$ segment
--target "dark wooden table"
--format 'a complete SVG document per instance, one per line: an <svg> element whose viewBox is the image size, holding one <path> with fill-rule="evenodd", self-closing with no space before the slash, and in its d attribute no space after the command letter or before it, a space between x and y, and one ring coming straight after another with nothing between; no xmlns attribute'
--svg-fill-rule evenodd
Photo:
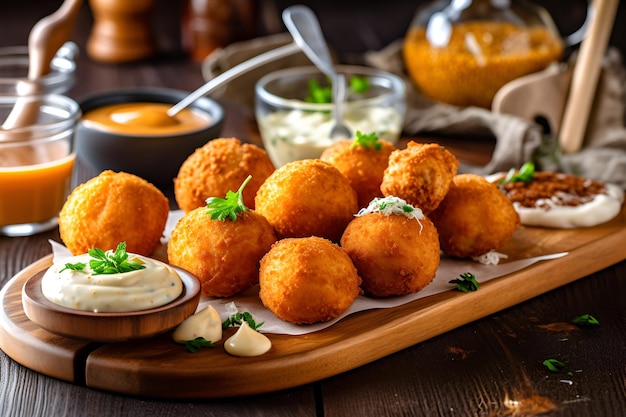
<svg viewBox="0 0 626 417"><path fill-rule="evenodd" d="M570 284L358 368L315 383L265 395L209 401L158 401L110 394L56 380L29 370L0 352L0 416L191 416L397 416L530 416L544 413L550 416L626 416L626 308L623 300L626 293L626 261L622 262ZM202 84L199 64L188 61L177 49L175 16L162 25L159 40L165 52L149 61L122 65L106 65L93 62L83 53L79 59L78 83L69 95L77 97L96 91L129 86L162 86L191 90ZM0 237L0 287L19 271L50 252L49 239L59 240L58 229L35 236L20 238ZM36 20L54 10L56 2L11 1L15 11L0 14L1 46L25 44L29 29ZM224 102L228 112L224 135L235 135L245 140L256 141L254 130L241 110ZM74 37L83 52L90 25L89 9L83 8ZM600 328L582 330L568 324L572 318L585 313L591 314L601 322ZM551 372L541 363L547 358L558 358L567 362L573 374ZM80 171L77 180L84 180L87 173Z"/></svg>

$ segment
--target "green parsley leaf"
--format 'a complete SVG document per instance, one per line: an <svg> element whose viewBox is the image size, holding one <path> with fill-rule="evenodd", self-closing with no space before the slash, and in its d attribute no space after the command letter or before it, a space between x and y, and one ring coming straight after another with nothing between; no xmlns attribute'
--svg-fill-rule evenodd
<svg viewBox="0 0 626 417"><path fill-rule="evenodd" d="M351 146L352 147L361 146L368 149L374 148L376 150L381 150L382 144L379 139L377 133L373 132L369 134L365 134L357 130L356 132L356 136Z"/></svg>
<svg viewBox="0 0 626 417"><path fill-rule="evenodd" d="M71 263L66 263L64 268L59 271L60 272L62 272L66 270L81 271L85 270L86 264L81 262L78 262L73 264Z"/></svg>
<svg viewBox="0 0 626 417"><path fill-rule="evenodd" d="M305 98L305 102L321 104L332 103L332 80L327 77L328 85L322 85L319 81L312 79L308 81L308 94ZM349 80L349 87L352 92L358 94L365 94L370 88L370 82L366 77L352 76Z"/></svg>
<svg viewBox="0 0 626 417"><path fill-rule="evenodd" d="M207 347L214 347L211 341L206 340L204 337L199 337L193 340L181 341L177 342L177 343L185 345L185 347L190 353L194 353L201 349Z"/></svg>
<svg viewBox="0 0 626 417"><path fill-rule="evenodd" d="M599 321L595 318L589 314L583 314L585 315L578 316L573 319L572 322L580 326L585 327L599 327L600 325Z"/></svg>
<svg viewBox="0 0 626 417"><path fill-rule="evenodd" d="M305 99L306 102L313 103L332 103L332 88L330 85L326 86L322 86L317 80L313 79L308 81L308 95Z"/></svg>
<svg viewBox="0 0 626 417"><path fill-rule="evenodd" d="M514 168L511 168L503 179L498 182L498 185L515 182L531 182L534 176L535 170L535 165L531 162L526 162L518 171Z"/></svg>
<svg viewBox="0 0 626 417"><path fill-rule="evenodd" d="M249 175L244 181L237 192L230 190L226 193L226 198L211 197L206 200L207 204L207 213L211 215L211 220L217 220L224 221L228 218L235 222L238 214L248 210L243 201L243 196L242 194L243 190L252 177Z"/></svg>
<svg viewBox="0 0 626 417"><path fill-rule="evenodd" d="M448 282L451 284L456 284L456 290L466 293L472 291L477 291L479 288L479 283L476 278L472 273L467 272L460 275L461 276Z"/></svg>
<svg viewBox="0 0 626 417"><path fill-rule="evenodd" d="M559 360L551 358L543 361L543 365L547 367L551 372L560 372L565 366L565 364Z"/></svg>
<svg viewBox="0 0 626 417"><path fill-rule="evenodd" d="M94 275L124 273L146 268L146 266L140 262L132 261L128 261L128 254L126 251L126 242L120 242L114 252L107 251L97 248L89 249L88 254L93 258L89 262L90 267L93 271Z"/></svg>
<svg viewBox="0 0 626 417"><path fill-rule="evenodd" d="M370 84L369 81L366 77L352 76L349 81L350 87L352 91L358 94L363 94L367 92L370 88Z"/></svg>
<svg viewBox="0 0 626 417"><path fill-rule="evenodd" d="M252 316L249 312L238 312L232 315L225 320L222 324L222 328L225 329L229 327L233 327L239 325L244 321L248 323L249 327L255 330L259 329L264 323L264 322L257 324Z"/></svg>

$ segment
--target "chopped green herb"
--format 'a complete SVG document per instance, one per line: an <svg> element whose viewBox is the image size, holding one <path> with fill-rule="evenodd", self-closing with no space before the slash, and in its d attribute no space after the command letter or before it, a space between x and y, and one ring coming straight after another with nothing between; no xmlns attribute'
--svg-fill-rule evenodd
<svg viewBox="0 0 626 417"><path fill-rule="evenodd" d="M560 372L565 366L565 364L559 360L551 358L552 359L547 359L543 361L543 365L547 367L551 372Z"/></svg>
<svg viewBox="0 0 626 417"><path fill-rule="evenodd" d="M306 102L313 103L330 103L332 100L332 90L331 86L323 86L316 80L313 79L308 81L308 95L305 99Z"/></svg>
<svg viewBox="0 0 626 417"><path fill-rule="evenodd" d="M532 162L528 162L523 164L519 171L514 168L511 168L503 179L498 182L498 185L515 182L531 182L534 176L535 171L535 167Z"/></svg>
<svg viewBox="0 0 626 417"><path fill-rule="evenodd" d="M97 248L89 249L88 254L95 259L90 260L89 264L95 275L104 274L112 274L129 272L146 268L146 266L142 263L134 261L128 261L128 254L126 251L126 242L120 242L114 252L106 251Z"/></svg>
<svg viewBox="0 0 626 417"><path fill-rule="evenodd" d="M370 87L370 85L369 81L366 77L352 76L349 81L351 90L358 94L362 94L368 91Z"/></svg>
<svg viewBox="0 0 626 417"><path fill-rule="evenodd" d="M235 222L238 214L248 210L243 201L243 196L242 194L243 190L252 177L248 176L244 181L237 192L230 190L227 193L225 198L211 197L206 200L207 204L207 213L211 215L211 220L217 220L224 221L228 218Z"/></svg>
<svg viewBox="0 0 626 417"><path fill-rule="evenodd" d="M181 341L177 342L177 343L185 345L185 347L189 352L194 353L203 348L208 347L214 347L211 341L207 340L203 337L199 337L193 340Z"/></svg>
<svg viewBox="0 0 626 417"><path fill-rule="evenodd" d="M90 259L89 265L92 270L94 275L111 274L124 273L146 268L143 263L134 261L128 261L128 254L126 251L126 242L120 242L115 251L107 251L97 248L89 249L88 254L94 259ZM83 271L87 265L81 262L75 263L66 263L64 268L60 272L67 269L77 271Z"/></svg>
<svg viewBox="0 0 626 417"><path fill-rule="evenodd" d="M256 330L260 328L264 323L264 322L257 324L252 316L249 312L242 312L244 313L237 312L225 320L222 324L222 328L225 329L232 326L241 325L243 321L247 322L250 328Z"/></svg>
<svg viewBox="0 0 626 417"><path fill-rule="evenodd" d="M477 291L479 288L479 283L476 278L472 273L467 272L460 275L461 276L448 282L451 284L456 284L456 290L463 292Z"/></svg>
<svg viewBox="0 0 626 417"><path fill-rule="evenodd" d="M599 327L600 324L598 320L589 314L583 314L585 315L578 316L573 319L572 322L580 326L587 327Z"/></svg>
<svg viewBox="0 0 626 417"><path fill-rule="evenodd" d="M323 85L318 81L314 79L308 80L308 94L305 98L305 101L311 103L324 104L332 102L332 81L328 79L328 85ZM349 86L352 92L359 94L364 94L370 89L370 85L369 81L366 77L352 76L349 80Z"/></svg>
<svg viewBox="0 0 626 417"><path fill-rule="evenodd" d="M373 132L369 134L365 134L357 130L356 133L356 137L352 143L352 147L361 146L368 149L374 148L375 150L379 150L382 148L382 144L379 139L377 133Z"/></svg>
<svg viewBox="0 0 626 417"><path fill-rule="evenodd" d="M85 269L86 265L87 264L80 262L78 262L73 264L71 263L66 263L64 268L59 271L60 272L62 272L66 270L81 271Z"/></svg>

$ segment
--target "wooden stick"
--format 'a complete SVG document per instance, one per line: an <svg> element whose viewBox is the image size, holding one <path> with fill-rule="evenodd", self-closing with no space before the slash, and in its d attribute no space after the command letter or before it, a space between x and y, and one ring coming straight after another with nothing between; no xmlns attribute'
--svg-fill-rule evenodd
<svg viewBox="0 0 626 417"><path fill-rule="evenodd" d="M573 153L579 151L582 145L593 101L596 91L601 70L603 57L606 51L619 0L594 0L592 10L594 14L586 35L581 44L573 73L569 94L564 111L559 137L562 150L566 153Z"/></svg>

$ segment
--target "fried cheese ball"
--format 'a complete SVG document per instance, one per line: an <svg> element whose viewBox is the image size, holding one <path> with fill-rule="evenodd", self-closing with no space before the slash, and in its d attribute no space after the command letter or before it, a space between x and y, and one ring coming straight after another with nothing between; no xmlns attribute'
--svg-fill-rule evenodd
<svg viewBox="0 0 626 417"><path fill-rule="evenodd" d="M439 233L441 248L447 255L460 258L480 256L498 248L511 238L519 222L519 217L510 200L499 190L497 186L483 177L472 174L460 174L455 176L447 195L437 209L429 215Z"/></svg>
<svg viewBox="0 0 626 417"><path fill-rule="evenodd" d="M346 229L341 239L341 246L352 260L362 280L362 288L366 294L375 297L382 297L411 294L418 292L429 284L434 278L440 263L440 250L437 230L427 216L420 219L411 219L401 215L387 215L380 213L369 213L353 219Z"/></svg>
<svg viewBox="0 0 626 417"><path fill-rule="evenodd" d="M342 174L329 163L316 159L306 159L290 162L279 168L262 184L257 193L255 201L256 211L265 217L274 228L278 238L318 236L338 242L345 228L358 209L356 193Z"/></svg>
<svg viewBox="0 0 626 417"><path fill-rule="evenodd" d="M391 143L384 140L380 140L381 148L377 149L373 147L353 146L354 140L345 140L336 142L324 150L319 159L328 162L337 168L348 180L350 184L355 190L357 194L358 202L359 207L366 207L375 197L383 197L380 187L383 177L384 172L388 165L389 154L397 148Z"/></svg>
<svg viewBox="0 0 626 417"><path fill-rule="evenodd" d="M384 173L381 185L381 190L384 196L395 196L403 199L413 206L421 209L424 214L428 214L437 207L448 191L452 178L456 175L459 163L455 156L439 144L424 144L411 141L407 144L407 148L394 151L390 156L388 166Z"/></svg>
<svg viewBox="0 0 626 417"><path fill-rule="evenodd" d="M275 169L273 164L264 150L253 144L242 143L238 138L219 138L210 141L190 155L182 164L174 181L174 192L176 201L180 209L186 212L205 205L206 199L213 196L223 196L230 190L236 190L243 181L251 174L252 178L243 194L245 206L254 210L254 200L256 192L261 184Z"/></svg>
<svg viewBox="0 0 626 417"><path fill-rule="evenodd" d="M339 246L324 238L312 236L304 238L290 238L279 240L261 260L259 283L260 289L259 295L263 304L280 319L297 324L309 324L328 321L338 317L347 310L361 292L359 286L361 282L355 267L349 257Z"/></svg>
<svg viewBox="0 0 626 417"><path fill-rule="evenodd" d="M59 215L59 228L61 239L69 250L75 255L87 253L89 249L98 248L104 250L114 250L120 242L126 241L128 252L149 256L154 252L160 243L169 212L169 201L161 191L152 184L137 176L129 173L107 170L75 188L68 197Z"/></svg>
<svg viewBox="0 0 626 417"><path fill-rule="evenodd" d="M205 206L191 211L183 216L173 229L167 248L168 262L180 267L196 276L201 281L201 292L203 296L228 297L241 292L257 284L259 277L259 261L277 240L272 228L264 217L252 210L248 210L238 214L236 220L212 220Z"/></svg>

